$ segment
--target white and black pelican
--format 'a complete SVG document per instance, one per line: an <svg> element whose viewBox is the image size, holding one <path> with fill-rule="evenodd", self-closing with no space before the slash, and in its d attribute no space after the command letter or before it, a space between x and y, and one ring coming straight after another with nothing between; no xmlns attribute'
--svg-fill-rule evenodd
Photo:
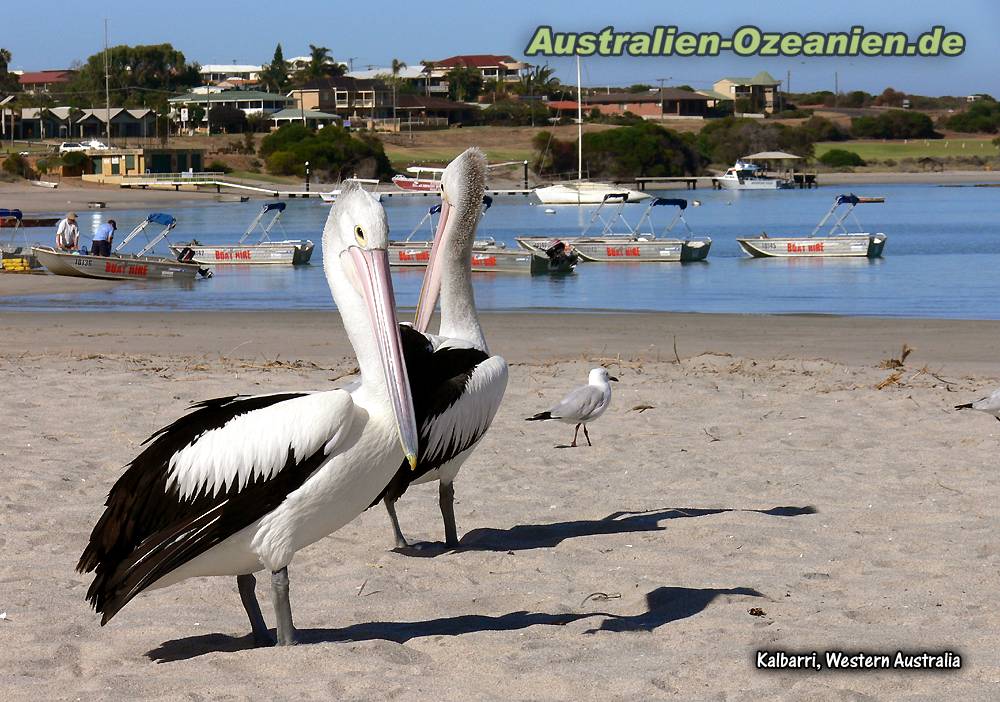
<svg viewBox="0 0 1000 702"><path fill-rule="evenodd" d="M418 303L414 328L401 327L420 437L417 471L411 471L402 463L381 496L391 520L397 549L408 545L399 526L394 504L411 484L439 480L439 503L444 523L446 545L458 545L454 511L454 482L459 470L488 429L502 401L509 375L505 359L489 353L476 309L471 278L471 259L476 231L481 214L488 165L482 152L472 147L449 164L442 176L442 208ZM425 334L439 297L441 304L439 336Z"/></svg>
<svg viewBox="0 0 1000 702"><path fill-rule="evenodd" d="M573 440L570 446L575 448L580 427L583 427L588 446L592 446L587 429L587 424L596 420L602 415L610 404L611 396L610 381L617 382L617 378L610 376L606 368L598 367L590 371L587 384L576 388L566 395L560 402L550 410L533 415L526 421L536 421L555 420L576 425Z"/></svg>
<svg viewBox="0 0 1000 702"><path fill-rule="evenodd" d="M196 576L234 575L257 643L263 645L272 641L256 600L254 571L270 570L279 645L296 643L288 595L288 566L296 552L345 525L369 506L401 464L415 466L418 438L387 261L388 227L384 210L371 195L357 188L343 193L330 212L323 234L324 271L360 366L361 382L352 390L223 397L195 404L195 410L154 434L110 491L106 507L77 566L81 572L96 572L87 597L106 623L138 593Z"/></svg>

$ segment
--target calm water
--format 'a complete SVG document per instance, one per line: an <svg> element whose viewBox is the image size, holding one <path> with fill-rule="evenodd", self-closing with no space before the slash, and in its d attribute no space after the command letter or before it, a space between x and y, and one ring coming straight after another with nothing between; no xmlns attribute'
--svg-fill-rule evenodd
<svg viewBox="0 0 1000 702"><path fill-rule="evenodd" d="M734 238L741 235L809 233L841 190L832 186L810 191L732 193L707 190L670 192L669 196L701 200L703 206L687 209L687 220L696 233L713 237L709 261L696 264L581 264L573 275L559 277L482 274L474 276L478 306L482 309L637 310L757 313L793 313L1000 319L1000 189L919 185L855 186L856 195L885 195L886 204L859 206L856 210L865 230L889 235L883 260L793 260L745 258ZM332 307L317 248L313 265L296 269L219 267L213 279L192 283L124 283L110 292L0 298L0 309L85 310L315 309ZM515 246L514 235L561 236L577 235L589 220L594 208L561 207L552 215L522 197L498 198L480 225L480 232ZM240 236L261 206L252 202L179 205L169 211L179 219L174 241L224 242ZM328 207L317 200L290 200L282 222L287 237L319 240ZM433 202L428 198L393 198L385 203L394 238L405 238ZM80 230L88 233L110 216L126 230L146 215L145 210L83 213ZM399 305L414 307L423 271L394 272ZM629 205L625 214L634 224L645 206ZM31 230L32 239L52 239L48 230ZM655 221L662 229L672 212L663 211Z"/></svg>

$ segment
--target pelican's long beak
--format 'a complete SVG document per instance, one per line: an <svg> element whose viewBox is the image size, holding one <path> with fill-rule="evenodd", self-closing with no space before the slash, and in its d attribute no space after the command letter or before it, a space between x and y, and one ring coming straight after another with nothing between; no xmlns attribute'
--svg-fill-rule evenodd
<svg viewBox="0 0 1000 702"><path fill-rule="evenodd" d="M414 324L414 328L421 333L425 333L428 327L439 297L441 285L441 269L438 263L441 252L446 244L443 240L453 211L452 206L444 196L438 224L434 237L431 251L418 300Z"/></svg>
<svg viewBox="0 0 1000 702"><path fill-rule="evenodd" d="M412 396L401 344L387 253L385 249L368 250L353 246L349 250L369 313L369 317L376 340L387 388L395 419L401 445L412 470L416 468L418 452L418 435Z"/></svg>

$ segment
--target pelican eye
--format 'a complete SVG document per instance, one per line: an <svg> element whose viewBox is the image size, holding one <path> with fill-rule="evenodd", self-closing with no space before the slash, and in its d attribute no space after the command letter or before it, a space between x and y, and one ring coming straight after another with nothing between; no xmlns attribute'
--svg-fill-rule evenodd
<svg viewBox="0 0 1000 702"><path fill-rule="evenodd" d="M356 239L360 245L364 246L366 242L366 237L364 232L361 226L355 226L354 232Z"/></svg>

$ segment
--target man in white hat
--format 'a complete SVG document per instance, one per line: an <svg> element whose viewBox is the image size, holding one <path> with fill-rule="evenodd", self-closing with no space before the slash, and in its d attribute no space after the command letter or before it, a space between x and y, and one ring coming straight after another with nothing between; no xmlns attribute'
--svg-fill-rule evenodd
<svg viewBox="0 0 1000 702"><path fill-rule="evenodd" d="M78 249L79 239L79 232L77 222L77 216L75 212L70 212L57 224L56 243L56 249L60 251L70 252Z"/></svg>

